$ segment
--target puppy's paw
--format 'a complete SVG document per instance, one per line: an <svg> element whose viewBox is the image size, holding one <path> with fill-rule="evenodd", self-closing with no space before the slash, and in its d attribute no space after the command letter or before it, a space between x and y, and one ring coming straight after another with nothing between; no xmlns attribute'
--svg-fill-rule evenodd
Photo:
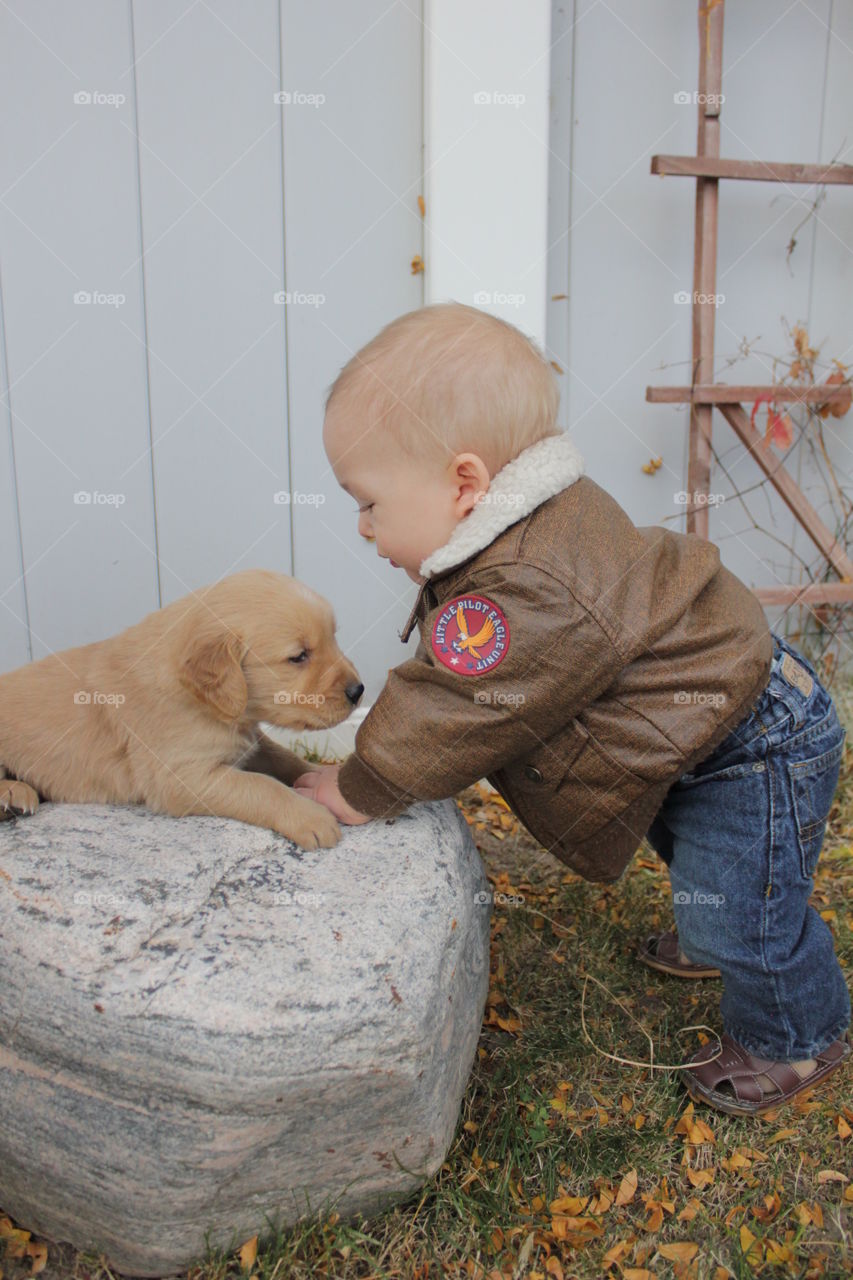
<svg viewBox="0 0 853 1280"><path fill-rule="evenodd" d="M338 821L328 808L313 800L301 796L296 798L298 801L288 813L278 829L302 848L311 850L321 847L332 847L340 841L341 831Z"/></svg>
<svg viewBox="0 0 853 1280"><path fill-rule="evenodd" d="M3 778L0 782L0 815L5 816L28 816L34 814L39 806L39 797L37 792L27 783L12 778Z"/></svg>

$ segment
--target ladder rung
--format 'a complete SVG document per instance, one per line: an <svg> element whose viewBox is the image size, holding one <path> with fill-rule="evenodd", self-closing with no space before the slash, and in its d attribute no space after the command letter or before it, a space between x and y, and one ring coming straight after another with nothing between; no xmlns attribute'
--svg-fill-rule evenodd
<svg viewBox="0 0 853 1280"><path fill-rule="evenodd" d="M846 604L853 601L853 583L833 582L802 585L783 585L755 588L751 589L762 605L789 605L802 602L811 605L823 604L832 605Z"/></svg>
<svg viewBox="0 0 853 1280"><path fill-rule="evenodd" d="M662 175L737 179L814 184L853 184L853 166L836 164L799 164L731 159L708 156L653 155L651 159L651 173Z"/></svg>
<svg viewBox="0 0 853 1280"><path fill-rule="evenodd" d="M800 388L780 385L745 385L701 384L694 387L682 386L646 386L646 401L656 403L683 403L716 404L747 403L769 394L774 402L827 403L838 397L850 396L850 383L812 386Z"/></svg>

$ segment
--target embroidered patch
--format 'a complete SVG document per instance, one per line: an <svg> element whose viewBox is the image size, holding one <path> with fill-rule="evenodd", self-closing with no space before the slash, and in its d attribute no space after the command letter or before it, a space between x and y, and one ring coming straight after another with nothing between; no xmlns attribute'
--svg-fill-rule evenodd
<svg viewBox="0 0 853 1280"><path fill-rule="evenodd" d="M440 662L450 669L464 675L476 675L495 668L507 653L509 644L509 626L504 613L493 601L478 595L463 595L454 598L447 603L434 623L431 640L433 652Z"/></svg>

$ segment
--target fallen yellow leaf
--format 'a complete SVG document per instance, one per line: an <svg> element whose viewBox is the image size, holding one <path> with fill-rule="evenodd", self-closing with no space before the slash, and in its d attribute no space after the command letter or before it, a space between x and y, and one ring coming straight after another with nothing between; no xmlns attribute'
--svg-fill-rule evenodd
<svg viewBox="0 0 853 1280"><path fill-rule="evenodd" d="M774 1219L781 1209L781 1200L779 1195L775 1192L764 1196L764 1206L754 1206L751 1211L755 1218L760 1221L770 1221Z"/></svg>
<svg viewBox="0 0 853 1280"><path fill-rule="evenodd" d="M254 1265L257 1258L258 1242L258 1236L255 1235L241 1246L239 1255L241 1268L249 1272Z"/></svg>
<svg viewBox="0 0 853 1280"><path fill-rule="evenodd" d="M553 1214L559 1214L578 1215L582 1213L589 1202L590 1197L563 1196L553 1201L549 1204L549 1211Z"/></svg>
<svg viewBox="0 0 853 1280"><path fill-rule="evenodd" d="M623 1176L615 1200L616 1206L620 1206L630 1203L636 1193L638 1182L637 1169L632 1169Z"/></svg>
<svg viewBox="0 0 853 1280"><path fill-rule="evenodd" d="M604 1269L607 1270L616 1263L629 1246L629 1241L621 1241L612 1246L605 1254L603 1260Z"/></svg>
<svg viewBox="0 0 853 1280"><path fill-rule="evenodd" d="M659 1254L670 1261L678 1261L686 1263L690 1262L698 1251L698 1245L691 1242L674 1242L676 1243L665 1244L658 1247Z"/></svg>
<svg viewBox="0 0 853 1280"><path fill-rule="evenodd" d="M761 1260L762 1256L762 1248L761 1243L745 1225L741 1225L739 1235L741 1248L748 1263L752 1265Z"/></svg>
<svg viewBox="0 0 853 1280"><path fill-rule="evenodd" d="M47 1244L43 1242L34 1243L30 1242L27 1247L27 1251L32 1260L30 1275L35 1275L42 1271L47 1264L48 1254Z"/></svg>
<svg viewBox="0 0 853 1280"><path fill-rule="evenodd" d="M657 1232L661 1227L663 1220L663 1213L659 1204L654 1204L649 1206L649 1217L644 1225L644 1229L651 1232Z"/></svg>
<svg viewBox="0 0 853 1280"><path fill-rule="evenodd" d="M764 1244L765 1250L765 1255L768 1262L776 1264L785 1263L794 1263L795 1256L789 1245L767 1239Z"/></svg>

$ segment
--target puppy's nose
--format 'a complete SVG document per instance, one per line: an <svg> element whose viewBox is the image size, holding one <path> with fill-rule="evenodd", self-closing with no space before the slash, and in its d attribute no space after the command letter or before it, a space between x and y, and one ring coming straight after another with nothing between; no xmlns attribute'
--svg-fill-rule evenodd
<svg viewBox="0 0 853 1280"><path fill-rule="evenodd" d="M347 698L353 705L357 704L364 690L363 684L359 682L348 684L345 688L345 693Z"/></svg>

